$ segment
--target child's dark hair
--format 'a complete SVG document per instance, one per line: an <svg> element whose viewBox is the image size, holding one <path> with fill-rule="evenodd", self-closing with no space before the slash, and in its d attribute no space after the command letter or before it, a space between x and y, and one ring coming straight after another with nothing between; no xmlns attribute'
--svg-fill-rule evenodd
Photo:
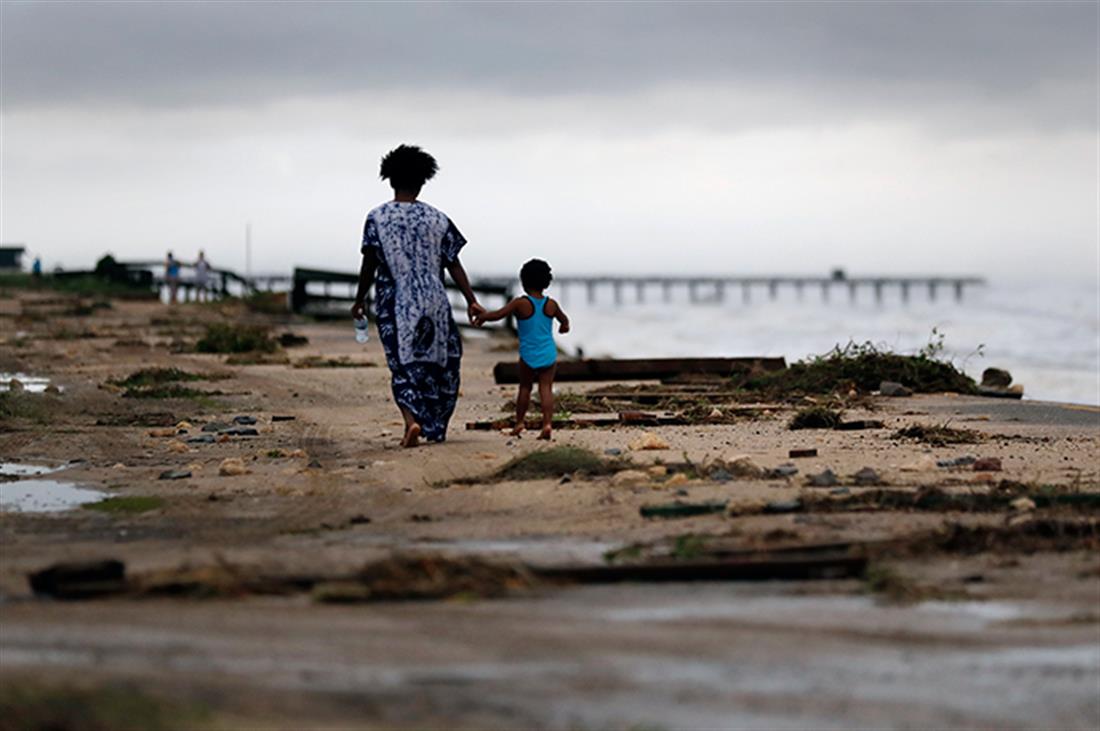
<svg viewBox="0 0 1100 731"><path fill-rule="evenodd" d="M419 190L425 182L433 178L438 170L438 165L434 157L417 146L401 144L382 157L380 169L380 178L389 180L394 190Z"/></svg>
<svg viewBox="0 0 1100 731"><path fill-rule="evenodd" d="M521 283L524 289L530 291L540 291L549 286L552 280L552 274L551 269L548 263L539 259L532 259L525 263L520 270L520 277Z"/></svg>

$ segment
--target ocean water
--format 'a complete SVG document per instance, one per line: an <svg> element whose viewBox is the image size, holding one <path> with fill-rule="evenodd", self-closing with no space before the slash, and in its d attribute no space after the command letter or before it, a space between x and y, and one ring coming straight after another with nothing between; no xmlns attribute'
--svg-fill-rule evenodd
<svg viewBox="0 0 1100 731"><path fill-rule="evenodd" d="M908 304L901 301L899 291L887 288L882 304L876 303L870 288L861 289L852 303L846 286L833 286L829 301L825 303L818 288L808 287L800 301L792 288L781 288L773 301L764 287L753 288L749 303L742 302L740 287L727 288L724 302L688 303L687 291L673 291L672 303L664 304L660 287L648 288L643 302L637 302L633 286L624 287L622 305L615 305L610 287L600 288L595 305L589 303L583 287L550 289L572 318L573 332L557 340L569 353L581 348L587 357L785 356L791 362L828 351L840 343L870 341L899 352L914 353L934 338L933 329L943 335L944 355L977 380L986 366L1005 368L1025 387L1025 398L1100 405L1100 295L1095 284L1025 285L995 283L968 289L960 303L949 288L941 288L934 302L923 288L913 288Z"/></svg>

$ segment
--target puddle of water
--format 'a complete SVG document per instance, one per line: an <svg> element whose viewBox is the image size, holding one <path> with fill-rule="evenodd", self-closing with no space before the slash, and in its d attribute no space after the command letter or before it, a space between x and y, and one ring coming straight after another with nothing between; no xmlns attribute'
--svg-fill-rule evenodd
<svg viewBox="0 0 1100 731"><path fill-rule="evenodd" d="M10 383L12 379L16 379L22 383L24 387L24 391L30 393L43 393L50 383L50 379L43 377L33 376L23 373L0 372L0 392L5 392L10 390Z"/></svg>
<svg viewBox="0 0 1100 731"><path fill-rule="evenodd" d="M0 511L35 513L64 511L108 497L107 493L101 491L77 487L71 484L54 480L30 479L0 484Z"/></svg>
<svg viewBox="0 0 1100 731"><path fill-rule="evenodd" d="M10 462L0 462L0 476L7 476L22 477L44 475L64 469L64 466L53 467L30 464Z"/></svg>

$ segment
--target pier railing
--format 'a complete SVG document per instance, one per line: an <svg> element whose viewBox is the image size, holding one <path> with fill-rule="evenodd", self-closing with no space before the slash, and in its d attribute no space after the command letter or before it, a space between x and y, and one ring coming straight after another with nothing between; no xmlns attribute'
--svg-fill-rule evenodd
<svg viewBox="0 0 1100 731"><path fill-rule="evenodd" d="M764 292L772 299L777 299L780 289L792 289L801 300L807 290L818 290L823 301L829 301L834 290L846 291L850 300L855 301L860 291L870 291L876 302L883 302L885 290L898 290L902 302L909 302L912 290L925 290L929 299L935 301L942 290L951 290L956 300L962 301L966 287L985 285L985 279L974 276L866 276L850 277L838 272L826 277L802 276L671 276L665 275L643 276L620 276L604 275L555 277L554 284L562 300L566 300L578 288L583 289L589 303L596 303L599 292L610 290L613 302L618 305L624 304L624 292L632 290L634 302L644 302L650 290L658 290L663 301L671 302L675 291L686 291L690 303L721 302L726 299L729 290L739 290L743 302L750 302L754 292Z"/></svg>

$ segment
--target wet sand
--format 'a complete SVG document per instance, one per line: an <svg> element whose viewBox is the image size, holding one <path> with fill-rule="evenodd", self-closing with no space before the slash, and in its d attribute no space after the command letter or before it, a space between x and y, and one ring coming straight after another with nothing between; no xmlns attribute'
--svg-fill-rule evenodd
<svg viewBox="0 0 1100 731"><path fill-rule="evenodd" d="M1 371L46 376L63 389L43 414L0 420L0 457L5 461L66 467L51 477L115 495L162 498L161 507L132 515L80 509L48 514L0 513L0 669L6 681L106 683L136 680L203 703L231 725L296 723L337 727L467 726L573 728L1014 726L1091 728L1100 723L1100 565L1089 551L895 557L892 567L957 599L891 607L866 594L862 581L750 584L691 584L539 589L534 595L495 600L321 606L302 597L61 603L31 599L25 573L58 561L112 557L136 571L226 563L255 570L336 573L406 550L520 559L536 565L601 562L607 549L688 534L714 535L744 546L892 538L956 521L1004 526L1009 514L884 511L698 517L664 521L643 519L638 507L673 500L730 500L732 512L805 494L802 476L829 467L844 478L869 465L892 487L986 491L972 470L934 468L934 460L966 455L1001 458L1005 469L990 478L1097 490L1100 413L1095 409L939 395L876 400L848 417L882 419L888 428L856 432L787 430L788 410L728 425L558 431L554 443L622 451L640 464L748 456L765 468L786 462L789 448L816 447L820 456L795 461L801 473L794 479L616 485L608 478L464 483L544 444L461 428L467 420L499 418L514 389L492 384L491 365L515 356L507 339L473 335L466 339L462 397L446 444L399 449L400 425L378 343L356 344L349 324L289 323L275 327L309 337L308 345L286 350L291 362L314 356L372 361L373 368L295 368L290 365L227 366L225 356L169 352L172 341L193 341L218 308L118 302L79 319L51 314L59 305L0 299ZM149 365L231 377L185 385L221 393L205 399L128 399L106 383ZM194 425L255 415L259 436L174 448L150 426L96 426L159 413ZM937 448L890 437L899 426L948 422L982 433L981 443ZM644 431L659 435L671 449L639 452L628 447ZM227 457L242 457L249 474L219 477L218 466ZM171 468L192 471L188 479L159 480ZM586 390L587 384L559 384L558 391ZM233 318L269 320L235 310Z"/></svg>

